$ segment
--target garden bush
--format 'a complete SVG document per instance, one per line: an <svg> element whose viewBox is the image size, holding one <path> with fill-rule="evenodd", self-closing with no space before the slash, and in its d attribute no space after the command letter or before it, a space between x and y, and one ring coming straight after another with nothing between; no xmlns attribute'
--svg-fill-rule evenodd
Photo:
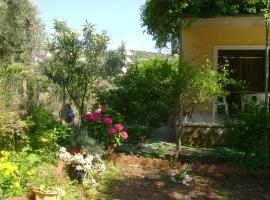
<svg viewBox="0 0 270 200"><path fill-rule="evenodd" d="M172 78L175 68L175 63L172 63L166 60L155 59L152 60L137 62L132 66L129 69L126 74L116 78L115 83L115 87L108 91L99 94L100 101L110 105L120 113L125 113L126 118L128 123L136 123L142 125L158 126L161 122L165 122L168 118L170 111L168 104L162 98L167 95L167 90L173 87L172 82Z"/></svg>
<svg viewBox="0 0 270 200"><path fill-rule="evenodd" d="M64 145L67 141L67 139L71 133L72 130L70 126L66 124L62 124L62 122L57 120L56 120L51 111L46 108L42 105L32 108L31 112L28 113L27 120L26 119L28 126L28 135L30 142L30 146L35 150L41 149L51 151L56 151L59 149L59 145Z"/></svg>
<svg viewBox="0 0 270 200"><path fill-rule="evenodd" d="M225 124L225 129L230 139L230 141L239 151L244 153L240 161L242 165L247 166L251 168L254 167L256 168L261 167L265 164L262 160L266 159L265 158L263 152L265 151L260 147L264 146L264 140L265 136L269 135L270 131L270 113L266 111L265 104L261 102L255 102L251 101L245 105L245 109L236 108L235 112L231 116L226 119ZM259 156L261 159L260 163L258 160ZM254 166L250 166L251 163ZM252 161L256 160L256 162Z"/></svg>
<svg viewBox="0 0 270 200"><path fill-rule="evenodd" d="M13 196L25 196L28 186L27 184L31 176L35 173L35 168L42 162L37 155L32 153L28 153L28 149L23 149L20 153L7 151L1 151L0 154L0 200L5 200Z"/></svg>
<svg viewBox="0 0 270 200"><path fill-rule="evenodd" d="M100 154L98 155L103 155L104 151L104 145L100 142L95 139L93 135L92 137L91 135L87 129L83 128L74 128L74 130L70 136L68 140L68 142L67 147L71 149L75 147L81 147L88 152L89 152L93 155Z"/></svg>
<svg viewBox="0 0 270 200"><path fill-rule="evenodd" d="M10 118L6 117L2 119L1 118L0 127L0 150L14 150L18 151L27 146L29 142L29 139L27 135L27 130L28 130L26 122L15 118Z"/></svg>

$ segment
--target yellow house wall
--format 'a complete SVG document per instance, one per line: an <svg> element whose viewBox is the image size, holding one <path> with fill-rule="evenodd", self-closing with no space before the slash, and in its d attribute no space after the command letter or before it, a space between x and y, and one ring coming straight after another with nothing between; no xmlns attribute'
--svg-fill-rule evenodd
<svg viewBox="0 0 270 200"><path fill-rule="evenodd" d="M265 28L240 28L242 29L232 28L191 28L183 31L183 45L184 55L185 59L192 62L196 67L200 67L204 63L207 58L213 62L213 53L215 45L261 45L265 44Z"/></svg>
<svg viewBox="0 0 270 200"><path fill-rule="evenodd" d="M214 46L217 45L261 45L265 44L265 28L243 28L239 29L235 28L191 28L183 31L183 42L184 58L192 63L196 67L201 67L205 63L206 59L210 59L214 64L214 58L213 60L214 52ZM212 103L211 102L205 103L197 106L195 112L207 112L207 113L211 112Z"/></svg>

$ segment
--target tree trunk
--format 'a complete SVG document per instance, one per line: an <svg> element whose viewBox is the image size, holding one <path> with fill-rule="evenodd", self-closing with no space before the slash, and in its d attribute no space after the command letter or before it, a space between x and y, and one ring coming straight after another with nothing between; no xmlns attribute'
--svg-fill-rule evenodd
<svg viewBox="0 0 270 200"><path fill-rule="evenodd" d="M36 84L35 89L35 97L38 107L40 104L40 81L38 80L36 80L35 86Z"/></svg>
<svg viewBox="0 0 270 200"><path fill-rule="evenodd" d="M66 103L66 96L65 91L65 87L63 84L62 89L62 108L64 108Z"/></svg>

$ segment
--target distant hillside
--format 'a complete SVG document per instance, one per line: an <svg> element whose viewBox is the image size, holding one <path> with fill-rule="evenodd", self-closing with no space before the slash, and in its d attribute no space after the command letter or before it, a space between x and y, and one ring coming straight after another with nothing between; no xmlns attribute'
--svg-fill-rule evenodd
<svg viewBox="0 0 270 200"><path fill-rule="evenodd" d="M130 54L130 56L132 60L136 59L141 60L145 60L155 58L167 58L167 55L163 54L156 53L143 51L129 50L132 54L131 56Z"/></svg>

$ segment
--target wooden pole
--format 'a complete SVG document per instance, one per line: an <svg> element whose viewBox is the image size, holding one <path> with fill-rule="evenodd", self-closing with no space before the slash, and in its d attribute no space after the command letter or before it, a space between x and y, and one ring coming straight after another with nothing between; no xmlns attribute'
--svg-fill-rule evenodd
<svg viewBox="0 0 270 200"><path fill-rule="evenodd" d="M265 19L266 35L266 42L265 59L265 101L267 112L269 111L269 100L268 93L269 87L268 89L269 79L269 48L269 19L268 15L269 5L269 0L267 0L267 11Z"/></svg>
<svg viewBox="0 0 270 200"><path fill-rule="evenodd" d="M269 99L268 95L269 73L269 0L267 0L267 9L265 14L265 18L266 36L266 43L265 60L265 98L266 114L269 112ZM267 166L267 153L268 133L265 133L264 143L265 163L265 169Z"/></svg>

